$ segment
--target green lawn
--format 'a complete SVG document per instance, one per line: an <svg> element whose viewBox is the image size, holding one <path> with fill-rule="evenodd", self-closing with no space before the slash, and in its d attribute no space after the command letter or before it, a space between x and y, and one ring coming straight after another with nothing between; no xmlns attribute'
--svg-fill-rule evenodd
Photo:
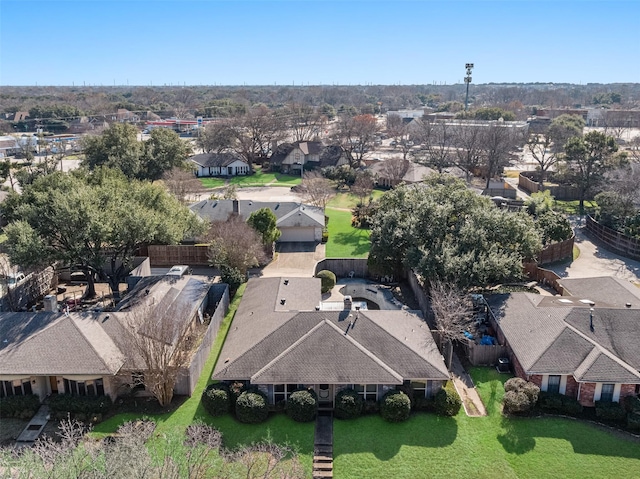
<svg viewBox="0 0 640 479"><path fill-rule="evenodd" d="M468 418L463 411L455 418L442 418L431 414L419 413L403 424L388 424L375 415L352 421L334 421L334 477L339 478L413 478L417 477L518 478L536 478L543 477L568 478L640 477L640 442L626 439L590 424L574 420L558 418L538 418L504 419L500 413L500 401L503 394L502 384L509 376L499 375L491 368L474 368L471 373L490 414L483 418Z"/></svg>
<svg viewBox="0 0 640 479"><path fill-rule="evenodd" d="M221 187L225 185L225 180L222 178L213 177L209 178L199 178L204 188L216 188Z"/></svg>
<svg viewBox="0 0 640 479"><path fill-rule="evenodd" d="M327 225L329 236L326 246L326 258L344 258L348 257L363 258L367 257L370 249L369 230L354 228L351 224L352 215L350 211L344 211L328 208L324 211L329 219Z"/></svg>
<svg viewBox="0 0 640 479"><path fill-rule="evenodd" d="M554 203L554 209L569 215L575 215L579 214L579 200L567 201L556 200ZM595 201L584 201L584 205L585 213L593 212L598 206Z"/></svg>
<svg viewBox="0 0 640 479"><path fill-rule="evenodd" d="M327 203L327 207L335 208L339 208L352 209L356 206L359 201L358 197L350 193L338 193ZM371 194L374 200L378 199L386 192L383 190L373 190Z"/></svg>

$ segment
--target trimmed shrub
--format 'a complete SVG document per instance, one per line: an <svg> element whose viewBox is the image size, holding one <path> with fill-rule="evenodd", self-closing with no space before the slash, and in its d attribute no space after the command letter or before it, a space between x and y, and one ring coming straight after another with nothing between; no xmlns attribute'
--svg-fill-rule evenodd
<svg viewBox="0 0 640 479"><path fill-rule="evenodd" d="M436 394L434 400L434 406L436 414L443 416L454 416L458 414L462 405L461 399L450 381Z"/></svg>
<svg viewBox="0 0 640 479"><path fill-rule="evenodd" d="M385 394L380 403L380 413L383 419L389 422L403 422L409 418L411 411L411 403L409 397L404 392L397 390L389 391Z"/></svg>
<svg viewBox="0 0 640 479"><path fill-rule="evenodd" d="M580 415L583 411L583 406L579 403L577 399L572 398L568 396L562 396L562 401L561 412L570 415Z"/></svg>
<svg viewBox="0 0 640 479"><path fill-rule="evenodd" d="M108 396L75 396L64 394L50 396L48 404L50 409L56 418L63 419L70 417L82 421L99 422L104 414L112 407L112 402Z"/></svg>
<svg viewBox="0 0 640 479"><path fill-rule="evenodd" d="M324 229L323 229L321 243L323 243L324 244L328 242L329 235L328 230Z"/></svg>
<svg viewBox="0 0 640 479"><path fill-rule="evenodd" d="M540 392L540 406L543 410L555 412L558 412L562 410L562 396L558 393Z"/></svg>
<svg viewBox="0 0 640 479"><path fill-rule="evenodd" d="M364 401L360 395L353 389L343 389L336 395L334 413L335 417L339 419L351 419L359 417L362 414Z"/></svg>
<svg viewBox="0 0 640 479"><path fill-rule="evenodd" d="M596 416L600 419L608 421L617 422L623 422L626 418L627 414L623 407L618 403L610 402L596 401L595 404L596 412Z"/></svg>
<svg viewBox="0 0 640 479"><path fill-rule="evenodd" d="M633 431L640 431L640 413L636 412L637 413L632 413L628 414L627 419L627 428Z"/></svg>
<svg viewBox="0 0 640 479"><path fill-rule="evenodd" d="M640 413L640 398L636 396L627 396L622 399L622 404L626 411L631 413L634 412Z"/></svg>
<svg viewBox="0 0 640 479"><path fill-rule="evenodd" d="M334 287L336 283L336 277L334 273L328 270L320 270L316 275L316 277L321 279L321 293L326 293L330 291Z"/></svg>
<svg viewBox="0 0 640 479"><path fill-rule="evenodd" d="M248 390L241 393L236 402L235 411L236 417L240 422L247 423L260 423L266 420L268 416L268 401L266 395L257 389L255 390Z"/></svg>
<svg viewBox="0 0 640 479"><path fill-rule="evenodd" d="M314 391L305 389L292 392L287 401L285 411L288 416L295 421L300 422L308 422L313 421L316 415L318 404L317 397Z"/></svg>
<svg viewBox="0 0 640 479"><path fill-rule="evenodd" d="M40 406L40 401L38 395L8 396L0 399L0 417L10 418L28 419L35 415Z"/></svg>
<svg viewBox="0 0 640 479"><path fill-rule="evenodd" d="M503 411L512 414L525 413L530 412L537 403L540 393L540 388L533 383L529 382L517 377L507 380L504 385L505 393L503 400Z"/></svg>
<svg viewBox="0 0 640 479"><path fill-rule="evenodd" d="M204 408L211 416L221 416L230 412L231 408L231 398L228 386L223 383L210 384L203 392L201 400Z"/></svg>
<svg viewBox="0 0 640 479"><path fill-rule="evenodd" d="M435 402L433 398L424 397L424 395L417 395L414 399L414 410L424 412L431 412L435 411Z"/></svg>

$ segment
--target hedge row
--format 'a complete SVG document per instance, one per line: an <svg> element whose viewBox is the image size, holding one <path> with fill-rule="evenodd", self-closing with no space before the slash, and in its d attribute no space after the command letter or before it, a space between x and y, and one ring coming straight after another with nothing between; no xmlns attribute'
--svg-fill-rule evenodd
<svg viewBox="0 0 640 479"><path fill-rule="evenodd" d="M110 410L113 404L108 396L75 396L64 394L58 394L50 397L48 402L50 410L56 419L64 419L68 417L74 418L80 421L96 422L100 422L104 414Z"/></svg>
<svg viewBox="0 0 640 479"><path fill-rule="evenodd" d="M0 398L0 417L11 418L28 419L35 415L40 406L40 401L38 395L21 395L17 396L11 396Z"/></svg>

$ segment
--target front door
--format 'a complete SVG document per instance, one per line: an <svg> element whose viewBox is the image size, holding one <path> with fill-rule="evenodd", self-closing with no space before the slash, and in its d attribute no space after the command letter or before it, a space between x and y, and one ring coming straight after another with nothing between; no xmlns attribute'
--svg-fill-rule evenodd
<svg viewBox="0 0 640 479"><path fill-rule="evenodd" d="M333 409L334 406L333 401L334 397L333 392L333 385L329 384L319 384L317 389L318 399L318 404L319 408L326 408Z"/></svg>
<svg viewBox="0 0 640 479"><path fill-rule="evenodd" d="M49 376L50 386L51 390L51 394L56 394L58 393L58 389L57 378L56 376Z"/></svg>

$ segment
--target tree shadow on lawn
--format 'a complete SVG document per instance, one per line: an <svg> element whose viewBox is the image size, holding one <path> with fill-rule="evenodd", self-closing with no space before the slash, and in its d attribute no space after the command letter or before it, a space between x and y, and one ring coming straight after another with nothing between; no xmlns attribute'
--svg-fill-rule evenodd
<svg viewBox="0 0 640 479"><path fill-rule="evenodd" d="M358 231L354 231L352 232L345 232L335 233L329 237L334 239L332 240L336 245L347 246L351 248L351 255L355 256L364 255L370 251L370 241L368 236L363 235Z"/></svg>
<svg viewBox="0 0 640 479"><path fill-rule="evenodd" d="M637 441L631 437L627 438L614 437L614 433L577 419L554 417L510 417L501 419L501 425L505 431L496 437L507 453L521 455L534 450L536 445L536 438L550 438L568 441L572 446L574 453L578 454L621 457L636 459L640 459L640 448Z"/></svg>
<svg viewBox="0 0 640 479"><path fill-rule="evenodd" d="M441 448L451 445L456 439L458 428L457 422L454 418L437 416L434 414L418 413L412 415L407 421L400 423L390 423L385 421L378 415L367 416L352 420L334 420L334 457L344 454L371 453L378 459L384 461L389 460L398 454L402 446L411 446L427 448Z"/></svg>

